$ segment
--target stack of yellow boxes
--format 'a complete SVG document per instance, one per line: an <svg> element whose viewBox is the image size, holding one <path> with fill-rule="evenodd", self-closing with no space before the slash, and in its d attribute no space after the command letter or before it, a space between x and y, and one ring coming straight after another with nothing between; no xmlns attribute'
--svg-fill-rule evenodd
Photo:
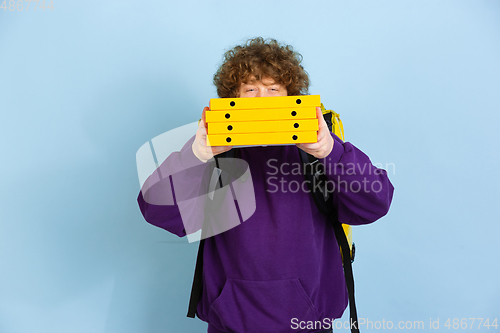
<svg viewBox="0 0 500 333"><path fill-rule="evenodd" d="M316 113L316 107L321 107L320 95L307 95L305 96L269 97L249 98L219 98L210 100L210 110L205 113L207 126L207 145L216 146L226 146L283 144L306 143L317 142L318 121ZM343 140L343 128L338 114L326 109L324 112L332 112L333 132ZM351 225L341 224L348 239L352 258L354 250Z"/></svg>
<svg viewBox="0 0 500 333"><path fill-rule="evenodd" d="M321 106L320 95L305 95L303 96L267 97L249 98L219 98L210 100L210 110L206 112L207 134L207 146L227 146L283 144L306 143L317 142L318 119L316 113L316 108Z"/></svg>

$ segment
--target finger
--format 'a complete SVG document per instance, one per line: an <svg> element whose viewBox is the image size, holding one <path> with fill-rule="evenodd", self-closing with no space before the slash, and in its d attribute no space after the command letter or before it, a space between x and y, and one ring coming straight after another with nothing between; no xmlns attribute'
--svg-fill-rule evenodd
<svg viewBox="0 0 500 333"><path fill-rule="evenodd" d="M206 128L206 111L210 110L209 109L208 107L204 107L203 112L202 110L202 115L201 120L199 126L200 124L199 128L200 127Z"/></svg>
<svg viewBox="0 0 500 333"><path fill-rule="evenodd" d="M232 149L232 146L215 146L213 147L209 147L211 148L210 153L213 156L215 156L226 152Z"/></svg>
<svg viewBox="0 0 500 333"><path fill-rule="evenodd" d="M204 147L205 147L208 145L207 138L207 133L205 128L203 127L199 127L196 134L196 139L199 144Z"/></svg>
<svg viewBox="0 0 500 333"><path fill-rule="evenodd" d="M326 123L324 119L323 114L321 110L321 107L316 107L316 114L318 121L319 128L323 128L322 127L327 124Z"/></svg>
<svg viewBox="0 0 500 333"><path fill-rule="evenodd" d="M317 143L308 143L304 144L300 144L302 145L298 147L308 153L312 151L314 151L318 150L321 146Z"/></svg>
<svg viewBox="0 0 500 333"><path fill-rule="evenodd" d="M329 138L331 135L329 130L325 122L325 126L321 128L320 129L318 132L318 141L328 140L328 136Z"/></svg>
<svg viewBox="0 0 500 333"><path fill-rule="evenodd" d="M325 138L325 134L324 130L320 129L319 131L318 129L317 136L317 141L318 143L323 140L324 136Z"/></svg>
<svg viewBox="0 0 500 333"><path fill-rule="evenodd" d="M319 141L311 143L302 143L303 147L307 149L317 149L315 148L319 146L318 145Z"/></svg>
<svg viewBox="0 0 500 333"><path fill-rule="evenodd" d="M228 147L233 147L231 146L211 146L212 151L217 152L228 150Z"/></svg>
<svg viewBox="0 0 500 333"><path fill-rule="evenodd" d="M220 154L228 151L232 149L232 146L219 146L221 147L216 147L220 149L217 149L215 152L214 150L214 154Z"/></svg>
<svg viewBox="0 0 500 333"><path fill-rule="evenodd" d="M325 118L324 120L323 114L321 110L321 108L317 108L317 113L319 109L319 113L318 117L319 121L319 129L326 129L329 133L330 131L328 127L328 123L327 125Z"/></svg>

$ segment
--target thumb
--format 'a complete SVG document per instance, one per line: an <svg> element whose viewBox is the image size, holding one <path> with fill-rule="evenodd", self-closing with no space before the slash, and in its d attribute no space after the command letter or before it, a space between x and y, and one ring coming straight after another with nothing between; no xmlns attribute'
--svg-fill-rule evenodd
<svg viewBox="0 0 500 333"><path fill-rule="evenodd" d="M319 129L320 129L325 126L327 126L327 125L323 116L323 114L321 110L321 107L316 107L316 114L318 121Z"/></svg>
<svg viewBox="0 0 500 333"><path fill-rule="evenodd" d="M204 107L203 112L202 110L202 115L201 120L199 126L200 127L206 127L206 111L210 110L209 109L208 107Z"/></svg>

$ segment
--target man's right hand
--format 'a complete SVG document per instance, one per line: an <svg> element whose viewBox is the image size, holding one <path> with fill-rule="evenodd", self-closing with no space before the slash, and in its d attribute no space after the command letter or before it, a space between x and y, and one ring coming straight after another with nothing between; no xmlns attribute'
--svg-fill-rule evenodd
<svg viewBox="0 0 500 333"><path fill-rule="evenodd" d="M205 114L209 109L208 107L205 107L202 113L202 117L200 122L196 133L196 137L192 145L192 150L195 156L201 161L205 163L214 156L225 152L230 150L234 146L207 146L207 127L205 119Z"/></svg>

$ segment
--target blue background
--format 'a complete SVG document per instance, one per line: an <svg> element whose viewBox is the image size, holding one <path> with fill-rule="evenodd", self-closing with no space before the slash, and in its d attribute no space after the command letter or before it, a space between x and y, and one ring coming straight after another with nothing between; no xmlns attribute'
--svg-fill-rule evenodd
<svg viewBox="0 0 500 333"><path fill-rule="evenodd" d="M55 1L53 11L30 8L23 11L0 10L0 140L1 144L0 243L0 333L101 333L204 332L207 324L186 317L197 246L144 222L136 203L139 187L134 154L148 140L167 131L199 119L202 109L216 93L211 80L226 50L254 36L272 37L291 45L302 55L312 83L309 92L321 95L324 104L341 114L347 139L370 156L373 162L390 165L389 174L396 189L391 212L377 223L353 230L358 252L354 266L359 317L375 321L420 321L439 320L442 332L447 318L495 318L500 310L499 259L499 206L500 38L500 1L259 1L178 1Z"/></svg>

